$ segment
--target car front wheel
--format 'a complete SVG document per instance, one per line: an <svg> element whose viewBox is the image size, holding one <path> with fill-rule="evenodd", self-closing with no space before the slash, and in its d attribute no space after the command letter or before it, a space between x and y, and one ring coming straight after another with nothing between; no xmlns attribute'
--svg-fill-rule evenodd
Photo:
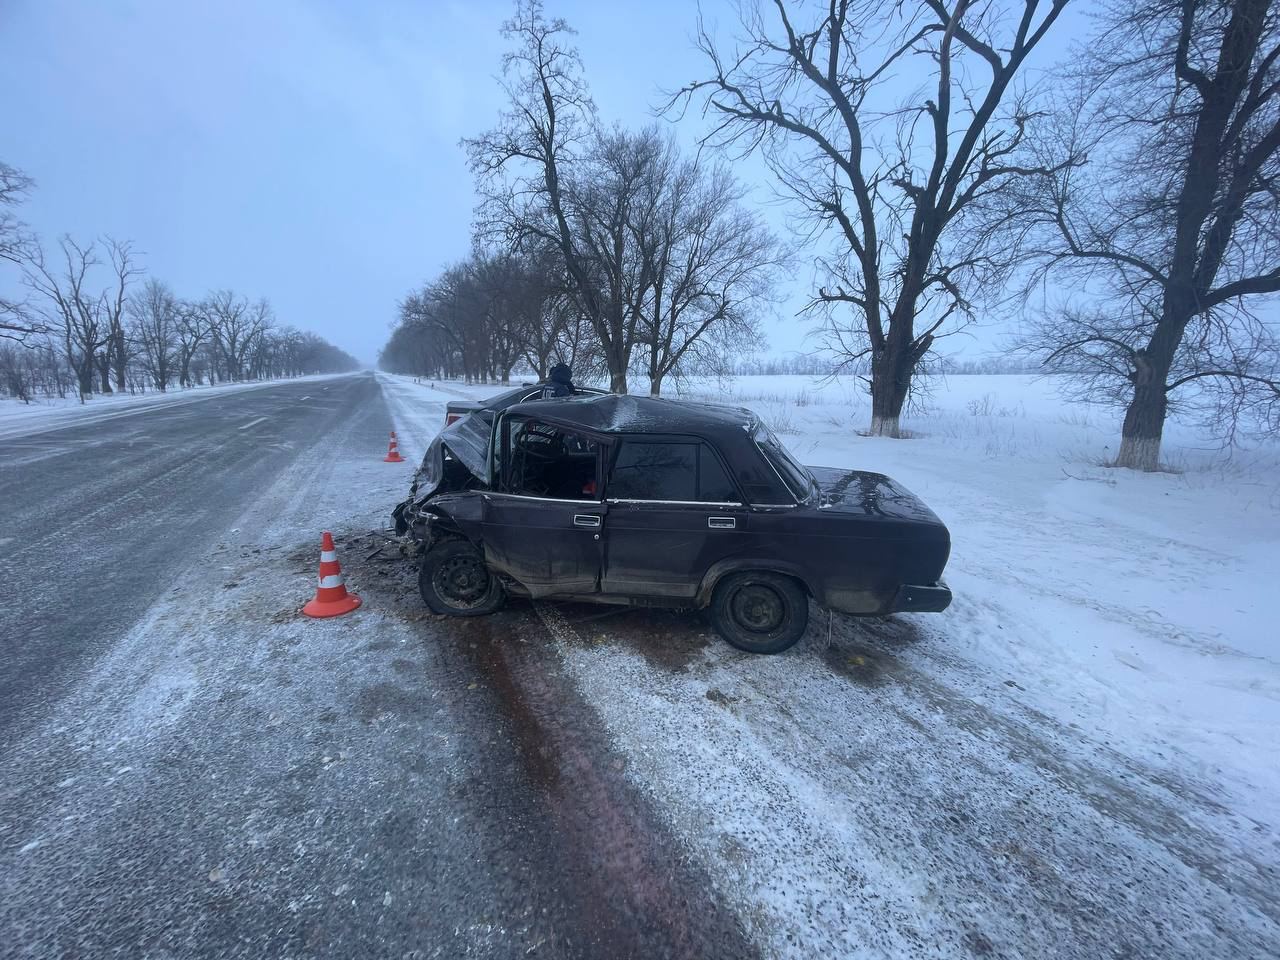
<svg viewBox="0 0 1280 960"><path fill-rule="evenodd" d="M712 622L719 633L732 645L747 652L769 654L782 652L797 643L806 629L808 617L808 600L804 591L796 581L788 577L768 572L746 572L728 575L715 587L709 612Z"/></svg>
<svg viewBox="0 0 1280 960"><path fill-rule="evenodd" d="M420 593L428 606L434 613L453 616L481 616L494 612L503 602L505 593L501 583L488 569L481 554L470 544L461 540L447 540L432 547L423 558L419 576Z"/></svg>

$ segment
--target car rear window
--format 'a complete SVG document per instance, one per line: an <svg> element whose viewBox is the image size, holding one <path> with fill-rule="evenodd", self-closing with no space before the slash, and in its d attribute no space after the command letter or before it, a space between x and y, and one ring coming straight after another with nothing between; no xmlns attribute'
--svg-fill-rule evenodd
<svg viewBox="0 0 1280 960"><path fill-rule="evenodd" d="M808 470L798 463L772 433L764 429L758 429L755 435L756 443L797 501L804 502L808 500L813 490L814 482Z"/></svg>
<svg viewBox="0 0 1280 960"><path fill-rule="evenodd" d="M628 440L623 442L615 461L608 488L609 498L625 500L656 500L698 502L737 502L740 498L734 486L714 452L705 444L695 441L642 441Z"/></svg>

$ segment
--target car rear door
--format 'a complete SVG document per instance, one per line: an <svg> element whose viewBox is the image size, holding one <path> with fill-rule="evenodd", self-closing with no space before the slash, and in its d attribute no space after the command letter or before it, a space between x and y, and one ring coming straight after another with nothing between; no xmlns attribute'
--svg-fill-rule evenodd
<svg viewBox="0 0 1280 960"><path fill-rule="evenodd" d="M724 464L710 444L693 437L625 437L615 455L606 487L608 513L601 592L676 599L693 598L709 565L735 554L745 535L749 515Z"/></svg>

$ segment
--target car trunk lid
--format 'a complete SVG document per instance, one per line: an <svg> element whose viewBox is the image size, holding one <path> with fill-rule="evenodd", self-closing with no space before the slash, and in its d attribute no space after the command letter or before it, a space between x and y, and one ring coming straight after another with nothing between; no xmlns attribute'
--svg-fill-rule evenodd
<svg viewBox="0 0 1280 960"><path fill-rule="evenodd" d="M854 514L871 519L942 526L941 522L925 503L905 488L887 476L877 473L836 468L809 466L808 470L812 473L820 488L820 509L834 512Z"/></svg>

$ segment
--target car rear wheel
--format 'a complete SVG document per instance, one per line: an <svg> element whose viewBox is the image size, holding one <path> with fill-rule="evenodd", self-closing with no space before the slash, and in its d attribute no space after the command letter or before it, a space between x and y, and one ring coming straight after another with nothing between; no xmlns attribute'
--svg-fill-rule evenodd
<svg viewBox="0 0 1280 960"><path fill-rule="evenodd" d="M715 587L710 608L710 617L717 631L732 645L747 652L769 654L782 652L797 643L806 629L808 617L808 600L803 588L792 578L768 572L748 572L728 575Z"/></svg>
<svg viewBox="0 0 1280 960"><path fill-rule="evenodd" d="M447 540L432 547L423 557L419 578L420 593L428 606L434 613L453 616L481 616L494 612L503 602L505 593L501 583L488 569L480 553L470 544L461 540Z"/></svg>

